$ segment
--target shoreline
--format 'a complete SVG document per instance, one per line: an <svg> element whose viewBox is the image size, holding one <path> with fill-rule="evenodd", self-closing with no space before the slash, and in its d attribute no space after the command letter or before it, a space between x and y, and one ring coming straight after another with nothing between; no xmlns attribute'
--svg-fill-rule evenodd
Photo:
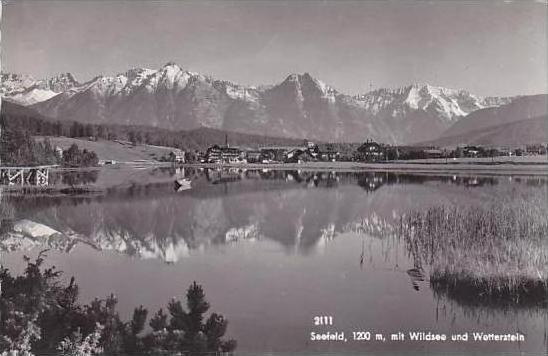
<svg viewBox="0 0 548 356"><path fill-rule="evenodd" d="M434 162L400 162L373 163L353 162L309 162L301 164L295 163L284 163L262 164L257 163L247 164L222 164L196 163L180 164L175 167L185 167L208 168L214 169L219 168L260 169L285 170L319 170L342 171L358 172L363 171L380 171L414 173L456 173L460 172L464 173L505 174L536 175L548 175L548 161L544 162L502 162L498 163L472 162L450 162L446 163Z"/></svg>

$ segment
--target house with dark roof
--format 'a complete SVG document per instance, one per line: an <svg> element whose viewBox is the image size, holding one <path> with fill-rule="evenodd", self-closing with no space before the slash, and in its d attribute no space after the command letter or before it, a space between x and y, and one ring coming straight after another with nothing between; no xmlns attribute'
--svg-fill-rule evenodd
<svg viewBox="0 0 548 356"><path fill-rule="evenodd" d="M340 156L340 152L334 148L332 144L319 144L317 147L317 156L318 160L323 161L335 161L339 160Z"/></svg>
<svg viewBox="0 0 548 356"><path fill-rule="evenodd" d="M363 161L370 162L374 162L381 161L385 160L385 148L380 144L372 140L368 140L357 149L357 159Z"/></svg>
<svg viewBox="0 0 548 356"><path fill-rule="evenodd" d="M207 163L215 163L219 164L232 163L238 163L243 162L245 158L243 152L240 148L235 147L231 147L227 145L223 146L217 145L213 145L208 148L206 153L206 157L205 159Z"/></svg>

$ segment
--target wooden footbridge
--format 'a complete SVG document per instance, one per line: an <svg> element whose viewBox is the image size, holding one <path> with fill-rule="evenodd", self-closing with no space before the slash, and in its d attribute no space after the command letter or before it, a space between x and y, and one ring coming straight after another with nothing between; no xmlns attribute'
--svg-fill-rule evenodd
<svg viewBox="0 0 548 356"><path fill-rule="evenodd" d="M12 186L16 185L23 186L47 186L49 183L49 170L56 166L41 166L19 167L0 167L0 185L5 185Z"/></svg>

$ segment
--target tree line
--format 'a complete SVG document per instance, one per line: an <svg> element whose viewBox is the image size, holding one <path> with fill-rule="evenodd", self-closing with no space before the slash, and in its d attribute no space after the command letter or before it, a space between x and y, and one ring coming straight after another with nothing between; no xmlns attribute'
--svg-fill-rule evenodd
<svg viewBox="0 0 548 356"><path fill-rule="evenodd" d="M88 167L98 165L99 160L95 152L89 151L85 149L81 150L74 144L66 150L61 153L55 149L47 138L40 141L35 140L30 130L28 129L18 121L10 120L6 120L6 116L0 116L0 161L2 165L13 166L55 165L59 164L72 167Z"/></svg>
<svg viewBox="0 0 548 356"><path fill-rule="evenodd" d="M7 120L3 115L0 119L0 161L2 165L23 165L27 166L38 165L51 165L59 163L59 158L54 149L48 140L41 142L36 142L29 131Z"/></svg>
<svg viewBox="0 0 548 356"><path fill-rule="evenodd" d="M187 131L183 130L176 131L152 127L133 125L101 124L81 123L75 120L71 121L60 121L45 117L33 110L8 102L3 102L1 114L4 120L25 129L33 136L47 136L79 138L84 138L98 140L120 140L127 141L137 144L146 144L178 148L188 152L197 151L204 151L211 145L224 143L227 138L231 145L249 146L268 145L293 145L303 143L300 139L279 138L262 135L244 134L209 128L201 128Z"/></svg>
<svg viewBox="0 0 548 356"><path fill-rule="evenodd" d="M167 306L167 312L160 308L148 321L148 310L142 306L136 307L130 320L124 321L116 310L118 300L113 294L104 299L96 299L88 304L80 304L78 300L79 288L74 278L67 283L61 278L62 272L52 267L44 268L45 257L42 251L34 262L25 256L27 267L21 276L13 276L7 268L0 267L1 296L0 301L0 355L10 355L14 354L31 356L35 354L88 355L175 354L191 355L228 353L236 349L236 341L223 339L227 330L228 322L221 314L213 313L206 317L210 307L202 287L194 281L188 288L186 294L186 306L179 300L172 299ZM149 328L145 331L147 320Z"/></svg>

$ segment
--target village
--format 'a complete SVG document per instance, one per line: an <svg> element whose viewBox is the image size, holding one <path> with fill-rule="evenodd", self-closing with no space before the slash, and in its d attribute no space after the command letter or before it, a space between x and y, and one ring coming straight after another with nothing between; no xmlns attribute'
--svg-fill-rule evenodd
<svg viewBox="0 0 548 356"><path fill-rule="evenodd" d="M166 159L175 163L235 164L269 164L292 163L303 164L309 162L360 162L375 163L435 159L455 160L464 158L471 159L480 159L500 157L546 156L548 144L536 144L517 146L498 146L460 145L453 147L442 148L434 146L398 146L381 143L368 139L363 144L337 143L315 143L305 139L301 145L289 146L264 146L255 148L235 146L231 146L225 138L225 143L212 145L204 152L197 151L191 152L186 152L182 150L173 150Z"/></svg>

